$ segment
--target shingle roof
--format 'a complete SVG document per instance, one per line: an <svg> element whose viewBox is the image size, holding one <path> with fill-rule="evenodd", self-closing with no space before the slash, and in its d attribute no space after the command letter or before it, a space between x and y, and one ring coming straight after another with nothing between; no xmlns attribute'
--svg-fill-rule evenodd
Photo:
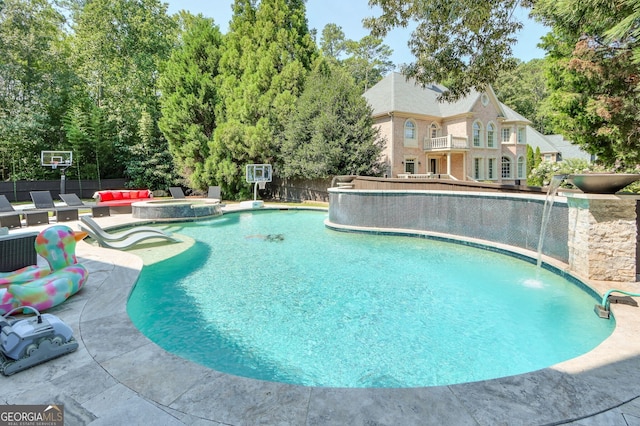
<svg viewBox="0 0 640 426"><path fill-rule="evenodd" d="M501 106L504 112L506 121L512 121L523 122L531 125L531 121L526 118L515 111L506 105L501 103Z"/></svg>
<svg viewBox="0 0 640 426"><path fill-rule="evenodd" d="M558 153L560 152L554 145L550 143L549 139L544 135L527 125L526 130L526 138L527 144L531 146L534 150L539 147L541 153Z"/></svg>
<svg viewBox="0 0 640 426"><path fill-rule="evenodd" d="M540 146L540 153L560 153L562 159L568 159L572 158L581 159L588 161L592 161L592 156L578 146L564 139L563 135L544 135L527 125L526 136L528 145L532 146L533 149Z"/></svg>
<svg viewBox="0 0 640 426"><path fill-rule="evenodd" d="M480 98L481 94L473 89L469 95L454 102L440 102L437 98L448 88L437 84L430 84L423 86L417 83L415 79L409 78L398 72L392 72L363 94L372 107L374 116L384 115L391 112L424 115L444 118L472 111L474 105ZM501 114L507 121L531 122L503 104L498 102L501 109ZM493 96L493 91L488 91Z"/></svg>

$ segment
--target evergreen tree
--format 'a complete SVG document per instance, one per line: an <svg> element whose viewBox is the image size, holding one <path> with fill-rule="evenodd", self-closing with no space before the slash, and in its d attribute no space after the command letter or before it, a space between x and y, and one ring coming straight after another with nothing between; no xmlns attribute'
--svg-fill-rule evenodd
<svg viewBox="0 0 640 426"><path fill-rule="evenodd" d="M296 105L296 111L286 126L281 169L281 174L285 177L320 178L343 174L380 175L382 165L378 162L385 141L380 139L378 130L373 127L372 111L351 76L342 68L322 60L307 80L304 91Z"/></svg>
<svg viewBox="0 0 640 426"><path fill-rule="evenodd" d="M322 52L325 57L334 59L338 62L345 51L348 41L345 37L345 35L341 27L333 23L329 23L323 28L320 43L320 47Z"/></svg>
<svg viewBox="0 0 640 426"><path fill-rule="evenodd" d="M206 164L207 171L212 177L210 184L219 184L225 194L249 195L249 188L244 179L244 166L250 163L275 163L279 159L280 143L284 126L294 112L294 105L302 90L305 77L317 52L308 30L305 14L304 0L262 0L256 8L252 0L235 0L229 33L225 36L225 49L220 62L219 88L221 102L216 112L218 122L210 148L210 157Z"/></svg>
<svg viewBox="0 0 640 426"><path fill-rule="evenodd" d="M171 156L169 150L166 149L167 143L157 126L158 118L148 111L142 111L138 125L138 142L129 148L131 159L127 164L127 173L130 179L129 185L134 188L168 189L169 186L173 185L177 178L175 174Z"/></svg>
<svg viewBox="0 0 640 426"><path fill-rule="evenodd" d="M162 72L159 85L162 96L160 100L163 114L159 122L159 126L167 140L179 175L189 187L205 190L211 180L204 171L205 160L209 157L209 145L217 124L216 120L215 107L219 100L215 80L218 73L218 65L221 54L222 36L218 28L211 19L183 13L181 17L183 28L180 39L180 43L173 51Z"/></svg>
<svg viewBox="0 0 640 426"><path fill-rule="evenodd" d="M527 145L526 162L526 171L527 181L531 171L535 166L534 153L533 149L531 145ZM528 180L528 184L532 184L529 182Z"/></svg>
<svg viewBox="0 0 640 426"><path fill-rule="evenodd" d="M382 79L386 74L394 69L394 63L389 59L394 51L387 45L382 43L382 39L368 35L357 42L348 40L346 43L346 50L349 57L344 60L344 65L350 72L363 93Z"/></svg>

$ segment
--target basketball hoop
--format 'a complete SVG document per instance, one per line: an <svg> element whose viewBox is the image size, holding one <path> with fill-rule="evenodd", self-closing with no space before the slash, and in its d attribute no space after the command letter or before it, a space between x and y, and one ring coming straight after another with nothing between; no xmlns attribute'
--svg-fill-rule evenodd
<svg viewBox="0 0 640 426"><path fill-rule="evenodd" d="M57 161L53 161L51 164L51 166L52 170L58 169L57 168L58 163Z"/></svg>
<svg viewBox="0 0 640 426"><path fill-rule="evenodd" d="M257 201L258 189L265 189L267 182L271 182L272 178L272 166L269 164L248 164L246 167L245 177L247 182L254 185L254 199L251 203L252 207L263 206L263 201Z"/></svg>

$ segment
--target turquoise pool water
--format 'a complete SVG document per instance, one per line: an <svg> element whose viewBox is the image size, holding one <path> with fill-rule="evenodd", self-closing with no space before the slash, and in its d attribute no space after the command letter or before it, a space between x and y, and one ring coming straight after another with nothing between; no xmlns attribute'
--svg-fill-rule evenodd
<svg viewBox="0 0 640 426"><path fill-rule="evenodd" d="M451 384L495 378L532 371L581 355L595 347L614 331L614 321L602 321L592 312L597 299L566 279L516 258L462 245L419 238L336 232L324 227L325 212L291 210L228 214L210 221L181 224L175 232L193 237L197 242L191 250L171 259L144 268L128 302L128 312L134 324L150 339L172 353L225 373L272 381L314 386L347 387L416 387Z"/></svg>

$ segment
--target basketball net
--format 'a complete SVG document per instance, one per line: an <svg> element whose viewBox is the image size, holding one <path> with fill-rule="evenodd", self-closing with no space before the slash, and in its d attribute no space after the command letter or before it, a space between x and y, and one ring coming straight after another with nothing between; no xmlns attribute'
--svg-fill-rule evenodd
<svg viewBox="0 0 640 426"><path fill-rule="evenodd" d="M57 161L53 161L51 164L51 166L53 170L57 169L58 162Z"/></svg>

